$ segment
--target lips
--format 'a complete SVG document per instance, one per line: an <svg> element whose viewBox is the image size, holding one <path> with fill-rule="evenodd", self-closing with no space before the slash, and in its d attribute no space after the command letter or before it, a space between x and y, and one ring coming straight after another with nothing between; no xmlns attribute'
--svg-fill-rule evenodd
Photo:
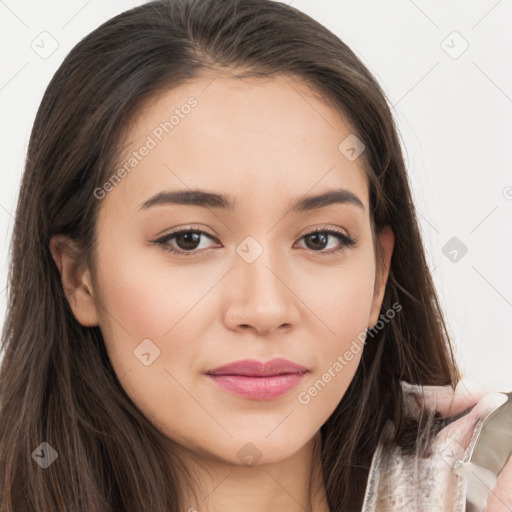
<svg viewBox="0 0 512 512"><path fill-rule="evenodd" d="M243 360L234 362L205 372L209 375L238 375L252 377L269 377L278 375L295 374L308 372L307 368L282 358L276 358L272 360L264 363L254 360Z"/></svg>
<svg viewBox="0 0 512 512"><path fill-rule="evenodd" d="M206 372L208 378L225 391L247 399L258 400L267 400L279 397L297 386L309 371L307 368L282 358L277 358L265 363L254 360L242 360L222 366Z"/></svg>

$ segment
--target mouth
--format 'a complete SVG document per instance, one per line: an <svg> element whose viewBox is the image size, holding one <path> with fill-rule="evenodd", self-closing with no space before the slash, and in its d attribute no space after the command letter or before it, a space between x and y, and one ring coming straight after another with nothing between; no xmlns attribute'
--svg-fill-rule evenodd
<svg viewBox="0 0 512 512"><path fill-rule="evenodd" d="M298 385L301 381L310 371L305 367L284 359L278 358L264 363L254 360L246 360L234 362L206 372L206 376L224 390L241 397L256 400L269 400L283 395Z"/></svg>

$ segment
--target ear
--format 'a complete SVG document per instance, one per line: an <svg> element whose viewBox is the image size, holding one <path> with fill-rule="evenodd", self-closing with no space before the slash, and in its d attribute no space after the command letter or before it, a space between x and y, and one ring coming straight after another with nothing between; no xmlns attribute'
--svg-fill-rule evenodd
<svg viewBox="0 0 512 512"><path fill-rule="evenodd" d="M52 256L59 271L64 292L75 317L80 324L90 327L98 325L98 315L91 277L89 269L80 264L79 257L79 251L76 246L75 242L68 237L61 235L56 235L50 239L50 249Z"/></svg>
<svg viewBox="0 0 512 512"><path fill-rule="evenodd" d="M385 289L390 267L391 257L393 252L395 236L389 225L385 226L378 235L381 247L382 247L382 264L378 261L374 291L368 327L372 327L377 323L385 292Z"/></svg>

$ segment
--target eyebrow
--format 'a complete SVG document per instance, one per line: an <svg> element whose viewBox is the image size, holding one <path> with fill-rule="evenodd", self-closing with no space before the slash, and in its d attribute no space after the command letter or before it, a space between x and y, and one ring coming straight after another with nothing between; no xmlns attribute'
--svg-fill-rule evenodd
<svg viewBox="0 0 512 512"><path fill-rule="evenodd" d="M189 190L167 191L160 192L151 197L140 206L140 210L144 210L158 205L173 204L186 205L227 210L234 211L238 203L235 199L223 194L213 193L197 189ZM290 210L294 212L303 212L322 208L335 204L352 204L357 206L364 211L365 209L361 200L353 193L346 189L337 189L316 195L303 197L289 204Z"/></svg>

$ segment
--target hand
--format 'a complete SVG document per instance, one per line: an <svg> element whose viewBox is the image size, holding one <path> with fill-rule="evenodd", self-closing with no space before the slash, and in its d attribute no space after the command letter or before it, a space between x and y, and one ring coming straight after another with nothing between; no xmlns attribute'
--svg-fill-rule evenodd
<svg viewBox="0 0 512 512"><path fill-rule="evenodd" d="M498 476L496 485L489 495L484 512L512 512L512 458L511 456Z"/></svg>
<svg viewBox="0 0 512 512"><path fill-rule="evenodd" d="M478 404L474 411L479 416L484 416L489 406L489 400L481 400L485 395L492 394L492 391L471 380L465 379L461 379L454 390L449 386L435 387L437 386L428 386L424 387L432 392L435 402L436 409L445 417L454 415L473 405ZM498 476L496 484L489 494L484 512L512 512L512 456L511 456Z"/></svg>
<svg viewBox="0 0 512 512"><path fill-rule="evenodd" d="M478 403L481 398L492 391L482 385L476 381L466 378L462 378L458 383L454 391L449 385L443 386L424 386L424 390L429 390L433 393L435 402L435 410L440 412L443 417L453 416Z"/></svg>

